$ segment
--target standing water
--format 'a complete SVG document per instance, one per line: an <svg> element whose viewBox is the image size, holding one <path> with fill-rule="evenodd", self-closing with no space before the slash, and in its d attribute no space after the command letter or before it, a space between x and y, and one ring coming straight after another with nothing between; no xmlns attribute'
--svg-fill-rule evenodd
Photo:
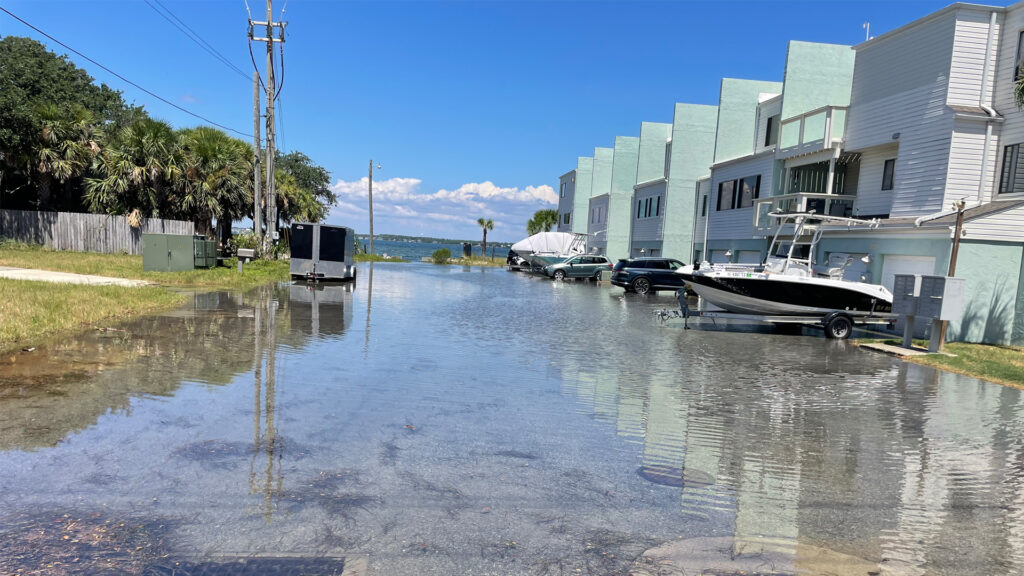
<svg viewBox="0 0 1024 576"><path fill-rule="evenodd" d="M1016 390L893 360L808 331L803 335L657 325L652 311L673 304L672 296L637 297L587 282L555 282L496 269L379 263L361 267L356 283L322 288L283 284L240 294L199 294L184 308L0 360L0 574L373 574L388 575L521 574L1004 574L1024 572L1024 404Z"/></svg>

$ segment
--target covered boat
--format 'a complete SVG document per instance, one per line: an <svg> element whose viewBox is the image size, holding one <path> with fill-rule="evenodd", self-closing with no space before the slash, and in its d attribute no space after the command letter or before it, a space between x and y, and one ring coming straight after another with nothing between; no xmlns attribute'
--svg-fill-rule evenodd
<svg viewBox="0 0 1024 576"><path fill-rule="evenodd" d="M586 235L561 232L540 232L513 244L511 250L520 256L533 268L541 268L577 255L585 254L587 249Z"/></svg>

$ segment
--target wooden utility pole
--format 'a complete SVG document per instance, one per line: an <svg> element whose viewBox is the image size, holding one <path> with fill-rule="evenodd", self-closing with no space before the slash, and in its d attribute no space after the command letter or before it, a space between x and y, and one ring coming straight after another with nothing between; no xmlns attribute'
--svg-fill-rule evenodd
<svg viewBox="0 0 1024 576"><path fill-rule="evenodd" d="M266 143L264 167L265 171L265 209L263 213L266 224L266 233L262 241L263 254L266 259L272 253L271 244L277 237L277 219L274 171L275 147L274 148L275 130L274 110L276 93L273 57L274 43L284 43L286 22L273 22L273 13L272 0L266 0L267 21L259 21L249 20L249 35L250 41L266 42L267 48L266 112ZM266 26L266 37L254 37L254 26ZM279 31L275 38L275 30ZM254 121L258 126L258 118Z"/></svg>
<svg viewBox="0 0 1024 576"><path fill-rule="evenodd" d="M369 176L368 183L369 205L369 254L373 256L374 252L373 211L372 189L373 175L373 161L371 157L369 164Z"/></svg>
<svg viewBox="0 0 1024 576"><path fill-rule="evenodd" d="M947 276L951 277L955 276L956 267L960 242L962 234L964 215L966 204L965 200L962 199L954 203L957 212L952 242L952 246ZM942 321L939 337L939 350L941 351L945 344L945 339L948 321Z"/></svg>
<svg viewBox="0 0 1024 576"><path fill-rule="evenodd" d="M259 79L258 71L254 71L253 77L254 83L254 179L253 185L254 215L253 224L258 246L262 246L263 227L262 212L262 195L261 184L262 174L260 158L261 150L260 110Z"/></svg>

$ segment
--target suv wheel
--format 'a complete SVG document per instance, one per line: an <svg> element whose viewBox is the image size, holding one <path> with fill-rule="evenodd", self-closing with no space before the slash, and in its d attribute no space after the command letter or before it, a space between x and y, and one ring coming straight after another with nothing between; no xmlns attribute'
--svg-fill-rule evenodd
<svg viewBox="0 0 1024 576"><path fill-rule="evenodd" d="M566 275L564 270L556 270L553 274L554 279L559 281L564 280L564 279Z"/></svg>
<svg viewBox="0 0 1024 576"><path fill-rule="evenodd" d="M602 272L603 271L599 270L595 272L594 279L596 281L600 281L602 278Z"/></svg>
<svg viewBox="0 0 1024 576"><path fill-rule="evenodd" d="M638 294L643 295L649 293L651 290L651 284L648 278L643 277L639 277L633 281L632 286L632 290Z"/></svg>

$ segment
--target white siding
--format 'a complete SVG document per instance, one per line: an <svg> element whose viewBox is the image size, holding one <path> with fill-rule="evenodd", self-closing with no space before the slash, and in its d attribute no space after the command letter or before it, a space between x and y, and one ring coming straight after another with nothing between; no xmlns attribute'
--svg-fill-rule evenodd
<svg viewBox="0 0 1024 576"><path fill-rule="evenodd" d="M634 195L631 210L632 225L631 230L631 238L633 242L657 242L663 240L663 231L666 203L665 193L666 183L661 182L637 189ZM651 216L637 218L637 205L646 201L647 198L651 198ZM660 212L656 217L655 212Z"/></svg>
<svg viewBox="0 0 1024 576"><path fill-rule="evenodd" d="M575 188L575 181L576 171L574 170L560 177L559 188L558 219L557 231L562 232L572 232L572 226L573 220L576 216L572 214L574 202ZM565 214L569 213L569 222L565 223Z"/></svg>
<svg viewBox="0 0 1024 576"><path fill-rule="evenodd" d="M955 124L955 129L952 136L945 197L942 207L947 207L951 202L964 198L971 202L978 198L982 166L981 160L984 152L985 122L957 120ZM985 169L985 185L981 201L989 201L993 187L993 181L998 163L998 133L994 131L989 147L989 155Z"/></svg>
<svg viewBox="0 0 1024 576"><path fill-rule="evenodd" d="M707 197L707 208L710 213L711 207L711 181L707 179L698 181L698 185L696 195L696 219L694 233L694 243L703 243L704 233L707 220L707 216L701 217L701 208L704 204L704 198Z"/></svg>
<svg viewBox="0 0 1024 576"><path fill-rule="evenodd" d="M891 213L893 190L881 190L885 160L897 157L898 147L895 143L882 146L874 147L863 151L860 160L860 169L857 184L857 196L854 207L854 215L875 215Z"/></svg>
<svg viewBox="0 0 1024 576"><path fill-rule="evenodd" d="M897 133L900 153L895 166L895 186L890 214L895 217L923 215L941 209L943 203L954 112L946 106L946 101L956 22L954 11L888 37L882 38L858 49L845 148L857 151L892 142Z"/></svg>
<svg viewBox="0 0 1024 576"><path fill-rule="evenodd" d="M708 208L710 219L709 240L742 239L750 239L755 237L753 230L754 207L718 211L718 186L720 182L761 174L761 180L759 198L765 198L771 195L775 159L773 154L765 154L712 169L711 192Z"/></svg>
<svg viewBox="0 0 1024 576"><path fill-rule="evenodd" d="M988 215L979 219L970 221L965 224L966 238L973 240L985 240L1019 242L1024 242L1024 206Z"/></svg>
<svg viewBox="0 0 1024 576"><path fill-rule="evenodd" d="M766 136L767 124L769 118L781 114L782 104L782 97L780 95L759 104L758 109L758 113L757 126L755 135L754 148L755 153L759 153L772 147L764 145ZM781 128L778 121L773 129L776 131L775 138L777 142L778 139L778 132Z"/></svg>
<svg viewBox="0 0 1024 576"><path fill-rule="evenodd" d="M957 12L957 20L955 26L955 41L950 70L949 90L947 102L952 105L977 105L981 96L984 61L989 32L990 12L968 9L962 9ZM994 49L990 55L990 72L994 72L998 53ZM990 77L990 84L984 88L987 103L991 94L992 86ZM998 44L999 26L997 18L995 40Z"/></svg>
<svg viewBox="0 0 1024 576"><path fill-rule="evenodd" d="M989 160L995 173L994 186L998 186L1000 172L1002 165L1003 146L1024 143L1024 112L1018 110L1014 101L1014 65L1019 35L1024 28L1024 6L1019 4L1005 13L999 38L998 63L995 70L996 91L994 97L994 107L1005 120L1001 126L997 126L1000 142L996 149L997 153ZM988 193L992 195L996 193L994 189Z"/></svg>

